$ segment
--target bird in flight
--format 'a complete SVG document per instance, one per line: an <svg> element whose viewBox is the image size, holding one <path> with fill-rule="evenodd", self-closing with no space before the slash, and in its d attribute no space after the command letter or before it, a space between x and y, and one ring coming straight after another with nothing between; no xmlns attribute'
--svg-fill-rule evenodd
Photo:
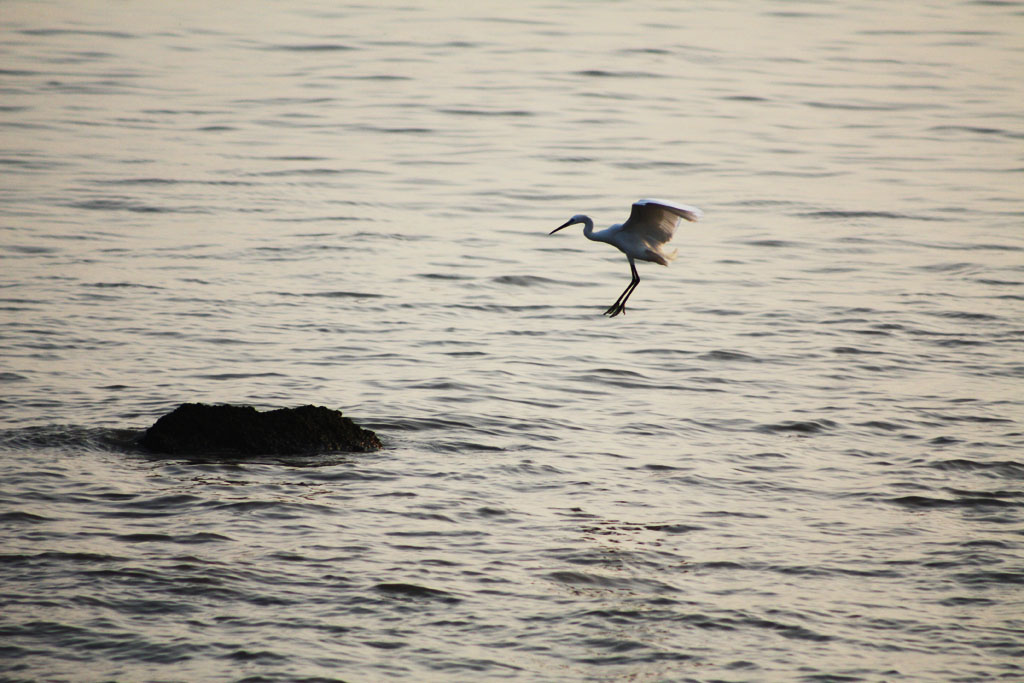
<svg viewBox="0 0 1024 683"><path fill-rule="evenodd" d="M680 219L696 222L704 213L696 207L653 199L641 199L633 204L629 218L623 223L595 232L593 220L585 215L578 214L548 234L552 234L569 226L580 223L584 224L583 235L590 240L604 242L616 247L626 255L631 269L632 278L630 283L612 306L607 309L604 314L613 317L625 312L626 302L640 281L634 260L648 261L667 266L669 262L675 259L678 250L666 251L664 246L671 240Z"/></svg>

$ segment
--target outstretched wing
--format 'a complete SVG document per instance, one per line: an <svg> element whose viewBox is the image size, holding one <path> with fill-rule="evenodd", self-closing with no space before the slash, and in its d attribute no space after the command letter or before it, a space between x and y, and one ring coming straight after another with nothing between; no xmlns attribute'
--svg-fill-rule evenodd
<svg viewBox="0 0 1024 683"><path fill-rule="evenodd" d="M649 199L641 199L633 204L630 216L622 226L622 231L627 231L639 237L652 246L663 244L671 239L680 220L697 221L703 216L703 212L695 207L661 200Z"/></svg>

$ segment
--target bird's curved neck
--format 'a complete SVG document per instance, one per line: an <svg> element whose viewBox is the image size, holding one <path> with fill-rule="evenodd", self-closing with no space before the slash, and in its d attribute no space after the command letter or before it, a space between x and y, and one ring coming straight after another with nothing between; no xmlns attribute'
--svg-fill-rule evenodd
<svg viewBox="0 0 1024 683"><path fill-rule="evenodd" d="M593 239L594 224L591 218L587 216L581 216L584 227L583 230L583 235L589 239Z"/></svg>

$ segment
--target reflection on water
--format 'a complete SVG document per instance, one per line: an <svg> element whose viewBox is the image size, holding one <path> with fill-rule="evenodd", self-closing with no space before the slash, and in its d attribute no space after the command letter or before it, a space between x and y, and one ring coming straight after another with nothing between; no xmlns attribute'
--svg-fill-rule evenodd
<svg viewBox="0 0 1024 683"><path fill-rule="evenodd" d="M702 7L657 3L389 6L265 5L6 3L0 38L0 228L3 367L0 439L4 673L31 678L187 679L652 680L990 680L1021 675L1021 496L1022 122L1020 3L860 4L735 2ZM387 449L371 456L322 456L297 463L160 461L135 450L130 439L177 402L195 401L338 407L385 438ZM672 267L644 265L626 317L600 316L630 277L622 255L577 235L547 236L574 212L591 215L599 228L624 220L636 198L661 197L702 207L706 220L679 227Z"/></svg>

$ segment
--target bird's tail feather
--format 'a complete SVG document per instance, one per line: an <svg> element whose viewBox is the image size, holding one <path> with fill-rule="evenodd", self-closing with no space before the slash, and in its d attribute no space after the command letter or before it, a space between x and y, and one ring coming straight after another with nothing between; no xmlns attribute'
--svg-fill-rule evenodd
<svg viewBox="0 0 1024 683"><path fill-rule="evenodd" d="M648 249L647 251L647 260L666 266L671 262L676 259L678 253L678 249L673 249L671 252L660 248L656 249Z"/></svg>

